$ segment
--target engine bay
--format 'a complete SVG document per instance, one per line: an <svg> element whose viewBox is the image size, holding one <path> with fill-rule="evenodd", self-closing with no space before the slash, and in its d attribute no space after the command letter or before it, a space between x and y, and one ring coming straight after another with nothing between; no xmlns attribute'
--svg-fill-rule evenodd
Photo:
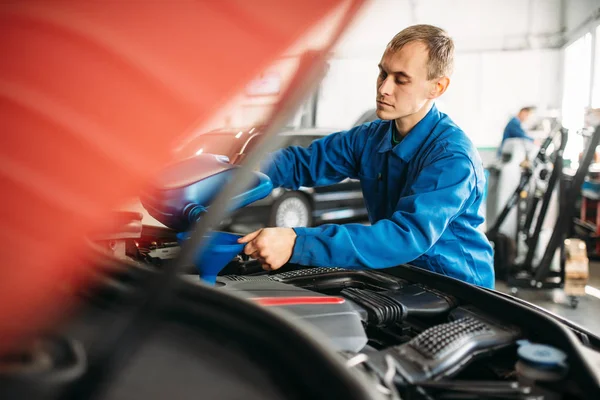
<svg viewBox="0 0 600 400"><path fill-rule="evenodd" d="M132 305L137 303L154 278L162 279L161 269L142 262L103 266L94 284L77 293L85 304L56 330L41 337L23 353L4 361L3 388L10 398L50 399L61 398L88 398L81 391L89 394L97 389L92 382L109 379L103 398L113 400L141 396L148 399L201 392L203 398L237 398L242 392L246 398L378 398L396 399L489 398L544 399L597 398L598 339L556 320L520 301L498 297L502 295L406 265L378 272L335 268L308 268L287 264L280 272L257 272L257 261L240 259L231 264L228 273L221 274L212 288L202 283L196 274L178 275L170 304L152 318L155 326L133 323ZM302 334L337 356L334 362L354 378L364 380L370 393L361 397L345 383L346 392L335 391L340 387L330 382L326 388L314 381L332 370L321 361L304 361L314 349L302 347L279 316L306 329ZM92 374L113 328L122 324L133 325L135 334L124 348L108 348L118 358L130 353L132 344L142 347L129 362L104 365L107 376ZM316 390L307 395L307 387Z"/></svg>
<svg viewBox="0 0 600 400"><path fill-rule="evenodd" d="M585 397L579 386L569 379L570 373L566 353L555 347L536 340L535 327L519 326L502 319L498 314L490 315L474 305L435 289L375 271L349 270L338 268L303 268L299 266L289 266L286 271L267 274L225 275L217 279L217 289L235 293L264 307L280 309L316 328L329 345L345 358L347 365L375 375L391 396L394 391L402 398L473 398L574 398ZM197 277L190 277L190 281L197 281Z"/></svg>

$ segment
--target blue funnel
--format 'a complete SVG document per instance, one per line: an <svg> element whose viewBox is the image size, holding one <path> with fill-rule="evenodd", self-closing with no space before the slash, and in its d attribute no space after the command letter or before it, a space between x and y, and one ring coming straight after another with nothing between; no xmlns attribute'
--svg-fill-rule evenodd
<svg viewBox="0 0 600 400"><path fill-rule="evenodd" d="M194 259L194 263L202 280L211 285L215 284L217 274L237 255L243 252L245 244L238 244L237 240L244 236L236 234L224 232L212 232L205 237L203 249L198 250ZM188 232L177 233L177 238L182 245L184 241L189 239L190 233Z"/></svg>

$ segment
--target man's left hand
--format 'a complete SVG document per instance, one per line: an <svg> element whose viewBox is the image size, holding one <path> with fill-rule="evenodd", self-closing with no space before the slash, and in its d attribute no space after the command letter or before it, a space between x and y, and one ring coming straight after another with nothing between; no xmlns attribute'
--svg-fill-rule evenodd
<svg viewBox="0 0 600 400"><path fill-rule="evenodd" d="M244 253L258 260L262 265L263 269L270 271L278 269L290 260L292 255L295 242L297 236L294 230L290 228L265 228L253 232L239 239L237 243L247 243L244 249Z"/></svg>

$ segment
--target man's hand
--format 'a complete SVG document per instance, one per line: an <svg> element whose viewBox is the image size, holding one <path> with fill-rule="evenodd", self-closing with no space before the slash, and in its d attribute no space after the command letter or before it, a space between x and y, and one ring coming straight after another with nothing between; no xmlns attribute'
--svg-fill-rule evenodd
<svg viewBox="0 0 600 400"><path fill-rule="evenodd" d="M296 237L297 236L294 230L290 228L265 228L253 232L239 239L237 243L247 243L244 249L244 253L258 260L266 271L276 270L288 262L292 255Z"/></svg>

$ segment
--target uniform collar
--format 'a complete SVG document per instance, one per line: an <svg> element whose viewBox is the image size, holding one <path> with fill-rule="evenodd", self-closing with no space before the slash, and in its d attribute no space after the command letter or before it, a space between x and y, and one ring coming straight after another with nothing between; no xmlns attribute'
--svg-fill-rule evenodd
<svg viewBox="0 0 600 400"><path fill-rule="evenodd" d="M392 136L395 125L393 120L389 125L388 131L383 137L378 146L378 152L383 153L383 152L392 151L405 162L409 162L416 153L423 143L427 140L435 126L441 118L440 114L434 103L428 113L415 125L398 145L392 148Z"/></svg>

